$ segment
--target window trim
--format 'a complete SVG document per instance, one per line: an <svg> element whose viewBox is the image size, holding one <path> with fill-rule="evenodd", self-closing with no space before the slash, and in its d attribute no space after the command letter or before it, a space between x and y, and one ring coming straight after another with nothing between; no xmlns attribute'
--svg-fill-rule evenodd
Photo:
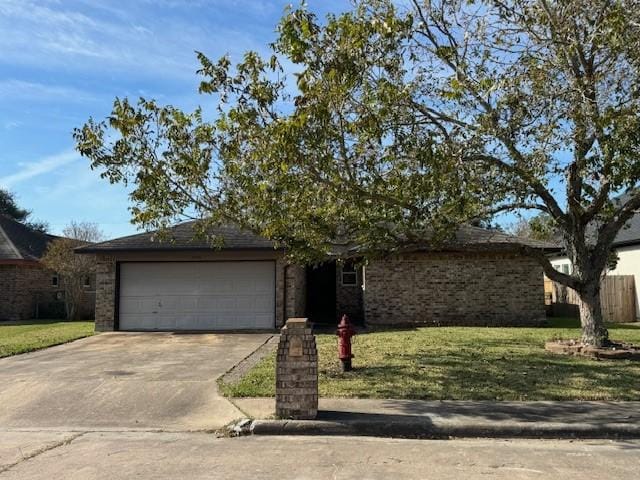
<svg viewBox="0 0 640 480"><path fill-rule="evenodd" d="M56 288L60 286L60 281L59 274L54 272L51 278L51 286Z"/></svg>
<svg viewBox="0 0 640 480"><path fill-rule="evenodd" d="M346 263L342 264L340 268L340 283L342 287L357 287L358 285L359 275L357 266L350 262L348 264ZM353 283L345 283L345 273L349 276L353 275L354 280ZM344 270L347 265L351 266L353 269L353 271L346 271Z"/></svg>

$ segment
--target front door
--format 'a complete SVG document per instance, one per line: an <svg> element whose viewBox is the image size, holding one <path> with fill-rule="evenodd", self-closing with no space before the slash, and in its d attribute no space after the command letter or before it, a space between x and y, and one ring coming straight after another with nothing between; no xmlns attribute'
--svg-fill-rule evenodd
<svg viewBox="0 0 640 480"><path fill-rule="evenodd" d="M307 315L312 322L334 324L336 323L336 262L327 262L316 266L311 266L307 268Z"/></svg>

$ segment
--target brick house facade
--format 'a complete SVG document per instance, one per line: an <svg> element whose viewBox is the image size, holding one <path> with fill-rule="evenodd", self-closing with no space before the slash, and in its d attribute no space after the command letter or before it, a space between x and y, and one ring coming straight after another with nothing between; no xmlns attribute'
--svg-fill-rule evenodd
<svg viewBox="0 0 640 480"><path fill-rule="evenodd" d="M175 229L176 236L170 244L157 243L148 233L127 237L80 249L98 254L96 317L96 330L105 331L118 329L120 279L119 266L131 263L170 264L232 262L274 262L273 294L274 318L269 328L280 328L289 317L308 316L315 321L308 302L313 291L315 301L326 299L329 315L325 320L334 323L343 312L353 319L371 325L468 325L507 326L540 325L545 319L542 269L534 260L519 253L514 238L503 234L481 237L475 244L455 245L436 251L417 250L377 259L355 266L330 260L321 286L316 275L309 275L318 268L288 264L285 252L271 247L262 239L227 228L218 235L225 237L225 248L213 249L209 243L194 243L187 223ZM160 305L167 302L151 291L151 298ZM141 310L140 316L149 315ZM246 302L254 301L250 296Z"/></svg>
<svg viewBox="0 0 640 480"><path fill-rule="evenodd" d="M402 325L413 324L436 325L517 326L542 324L545 318L543 274L542 267L530 258L510 253L476 252L434 252L408 254L371 262L365 267L364 314L367 323L373 325Z"/></svg>
<svg viewBox="0 0 640 480"><path fill-rule="evenodd" d="M64 296L64 285L62 279L57 279L57 284L54 284L55 273L35 263L0 264L0 321L6 320L13 321L36 319L64 318L63 306ZM95 278L92 277L84 292L79 309L79 318L93 321L95 298Z"/></svg>
<svg viewBox="0 0 640 480"><path fill-rule="evenodd" d="M51 241L56 237L32 230L6 216L0 215L0 321L17 321L38 318L64 318L64 286L62 280L40 263L40 259ZM81 318L92 319L95 300L95 278L90 278L79 306L79 314Z"/></svg>
<svg viewBox="0 0 640 480"><path fill-rule="evenodd" d="M0 319L17 321L38 317L38 310L45 305L55 300L56 296L56 287L52 287L52 273L35 263L28 263L0 264Z"/></svg>

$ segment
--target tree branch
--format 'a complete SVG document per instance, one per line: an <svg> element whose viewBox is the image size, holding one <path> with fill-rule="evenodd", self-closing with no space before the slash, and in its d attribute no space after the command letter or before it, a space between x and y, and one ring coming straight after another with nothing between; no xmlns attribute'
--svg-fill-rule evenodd
<svg viewBox="0 0 640 480"><path fill-rule="evenodd" d="M574 277L570 275L562 273L554 268L546 254L542 250L524 245L520 246L520 252L524 255L534 259L541 265L546 276L550 279L574 289L575 290L579 290L582 284Z"/></svg>

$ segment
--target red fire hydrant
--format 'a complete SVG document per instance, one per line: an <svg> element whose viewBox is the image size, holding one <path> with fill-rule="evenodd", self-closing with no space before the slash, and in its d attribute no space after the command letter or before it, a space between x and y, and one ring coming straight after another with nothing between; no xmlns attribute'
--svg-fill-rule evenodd
<svg viewBox="0 0 640 480"><path fill-rule="evenodd" d="M352 359L354 356L351 350L351 338L357 333L349 321L348 317L346 314L341 317L341 320L338 326L337 334L338 338L338 355L341 362L342 370L344 372L352 370Z"/></svg>

